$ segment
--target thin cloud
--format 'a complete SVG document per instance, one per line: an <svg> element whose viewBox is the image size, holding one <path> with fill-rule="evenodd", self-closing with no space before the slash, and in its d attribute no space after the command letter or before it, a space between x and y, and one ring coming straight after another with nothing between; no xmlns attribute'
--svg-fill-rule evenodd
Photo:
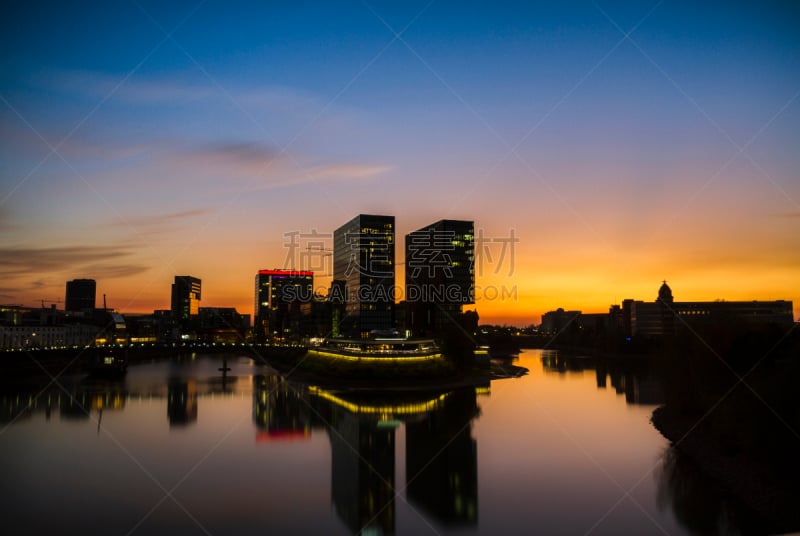
<svg viewBox="0 0 800 536"><path fill-rule="evenodd" d="M160 221L171 221L180 220L197 216L208 214L213 212L213 210L209 208L203 208L197 209L177 212L164 215L160 217Z"/></svg>
<svg viewBox="0 0 800 536"><path fill-rule="evenodd" d="M152 142L122 143L124 144L102 141L94 142L73 137L66 141L61 147L59 152L64 155L70 157L95 159L110 160L124 159L147 154L156 154L162 147L162 145Z"/></svg>
<svg viewBox="0 0 800 536"><path fill-rule="evenodd" d="M129 78L120 86L123 76L92 71L72 70L57 70L38 76L37 82L56 91L86 96L92 98L102 98L114 91L114 98L130 102L150 103L200 100L214 95L217 91L207 84L202 84L187 77L159 78L144 78L140 76Z"/></svg>
<svg viewBox="0 0 800 536"><path fill-rule="evenodd" d="M211 166L235 172L239 175L251 176L263 173L271 166L283 167L288 159L286 155L274 148L268 146L250 143L221 142L223 143L209 144L199 147L178 155L179 162L193 166Z"/></svg>
<svg viewBox="0 0 800 536"><path fill-rule="evenodd" d="M314 179L360 179L367 178L382 174L392 169L386 166L352 163L342 163L340 164L329 164L312 168L308 170L307 174Z"/></svg>
<svg viewBox="0 0 800 536"><path fill-rule="evenodd" d="M147 267L140 265L131 265L90 265L83 268L84 272L91 274L92 278L105 280L108 279L133 276L147 271Z"/></svg>
<svg viewBox="0 0 800 536"><path fill-rule="evenodd" d="M113 92L115 101L122 101L128 104L144 104L149 105L185 103L190 104L216 99L227 102L232 98L253 113L267 112L285 114L290 117L314 115L328 102L310 92L298 88L276 85L220 88L205 76L188 72L177 72L159 76L146 76L140 73L123 81L124 74L82 70L62 70L45 71L33 78L33 83L53 91L96 99L101 99Z"/></svg>
<svg viewBox="0 0 800 536"><path fill-rule="evenodd" d="M70 247L35 248L9 247L0 247L0 256L3 260L0 264L0 277L18 277L32 273L72 271L83 274L88 266L103 266L103 262L114 261L132 254L132 252L122 248L113 248L94 246L76 246ZM139 268L142 272L145 268L134 264L127 265L130 269ZM92 277L87 273L86 277Z"/></svg>
<svg viewBox="0 0 800 536"><path fill-rule="evenodd" d="M364 180L384 173L390 169L388 166L357 162L336 162L313 165L306 167L298 157L291 157L273 147L252 143L219 143L206 145L176 155L175 159L180 165L190 167L197 173L215 173L223 177L254 180L253 189L268 189L324 181L339 182L343 181Z"/></svg>
<svg viewBox="0 0 800 536"><path fill-rule="evenodd" d="M48 283L41 279L40 280L36 280L31 282L30 284L30 288L33 289L40 289L44 288L48 286Z"/></svg>
<svg viewBox="0 0 800 536"><path fill-rule="evenodd" d="M178 222L200 216L206 215L215 212L210 208L201 208L164 214L151 215L134 217L127 217L122 221L117 221L112 225L119 226L138 226L153 227Z"/></svg>

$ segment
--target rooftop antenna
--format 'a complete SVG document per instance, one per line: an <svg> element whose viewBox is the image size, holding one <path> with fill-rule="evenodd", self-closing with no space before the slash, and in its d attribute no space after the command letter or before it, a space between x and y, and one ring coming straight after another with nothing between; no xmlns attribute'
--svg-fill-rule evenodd
<svg viewBox="0 0 800 536"><path fill-rule="evenodd" d="M106 298L106 294L104 292L103 297L103 303L104 307L103 308L104 312L107 312Z"/></svg>

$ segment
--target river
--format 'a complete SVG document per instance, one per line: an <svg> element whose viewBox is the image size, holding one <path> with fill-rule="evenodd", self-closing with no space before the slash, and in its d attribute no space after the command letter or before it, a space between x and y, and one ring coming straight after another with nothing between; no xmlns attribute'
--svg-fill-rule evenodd
<svg viewBox="0 0 800 536"><path fill-rule="evenodd" d="M521 376L465 388L390 393L380 390L350 391L284 381L275 371L244 357L229 356L224 375L221 356L197 355L131 366L122 380L97 380L78 375L66 376L44 389L6 389L0 396L0 452L2 456L2 520L13 533L109 534L403 534L685 534L689 532L678 520L665 471L669 443L650 424L650 415L661 399L657 383L642 373L596 367L590 359L562 358L553 351L525 350L512 364L529 370Z"/></svg>

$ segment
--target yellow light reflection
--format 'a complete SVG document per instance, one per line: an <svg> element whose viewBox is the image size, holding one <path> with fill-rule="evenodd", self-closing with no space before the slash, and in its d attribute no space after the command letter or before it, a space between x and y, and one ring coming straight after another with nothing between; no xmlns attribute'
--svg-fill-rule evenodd
<svg viewBox="0 0 800 536"><path fill-rule="evenodd" d="M310 394L317 396L349 411L358 414L378 414L381 420L389 421L393 415L410 415L430 412L440 407L451 393L451 392L444 393L435 398L421 402L392 405L381 405L357 404L346 400L329 391L320 388L315 386L309 386L308 390Z"/></svg>

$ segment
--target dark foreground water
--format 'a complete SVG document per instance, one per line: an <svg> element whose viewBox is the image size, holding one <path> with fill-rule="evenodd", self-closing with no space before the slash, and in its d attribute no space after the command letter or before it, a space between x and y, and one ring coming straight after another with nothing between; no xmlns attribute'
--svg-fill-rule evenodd
<svg viewBox="0 0 800 536"><path fill-rule="evenodd" d="M560 360L555 353L525 351L513 365L529 368L529 374L470 388L397 394L342 391L283 381L276 373L245 358L228 357L228 377L221 376L221 356L204 356L133 366L122 381L92 380L79 376L67 377L45 391L12 389L0 394L1 523L6 534L355 534L684 534L688 530L676 518L672 491L675 487L674 461L665 456L669 443L648 422L659 396L655 383L640 375L596 368L589 362Z"/></svg>

